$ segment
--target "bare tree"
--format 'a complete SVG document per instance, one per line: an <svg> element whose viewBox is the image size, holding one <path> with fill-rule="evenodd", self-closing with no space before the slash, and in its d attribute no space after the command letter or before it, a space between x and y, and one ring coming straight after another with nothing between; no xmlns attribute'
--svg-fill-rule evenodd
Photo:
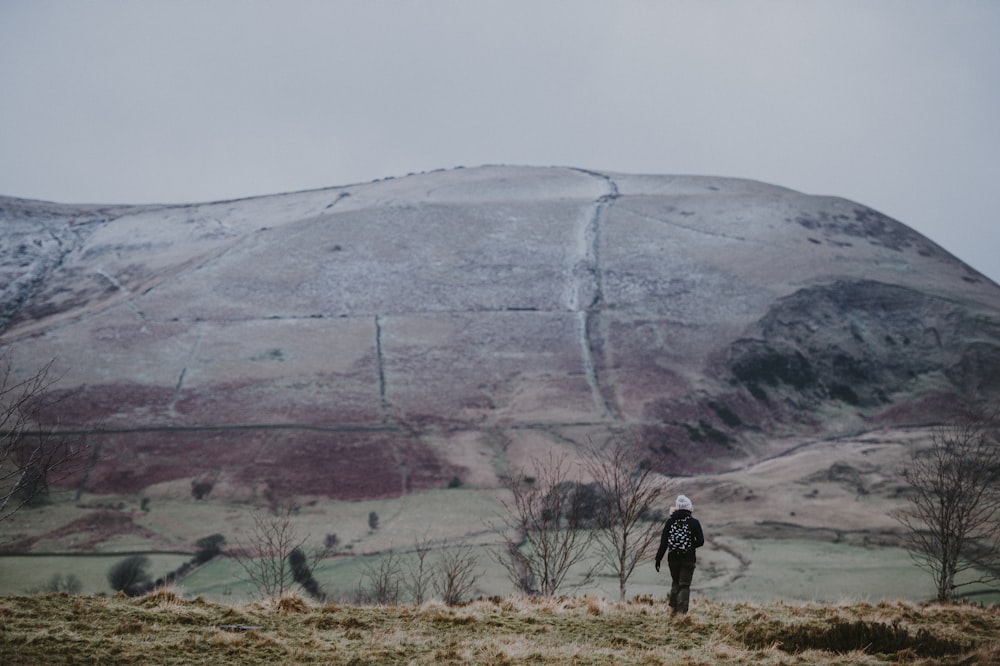
<svg viewBox="0 0 1000 666"><path fill-rule="evenodd" d="M444 548L441 553L437 568L437 574L433 579L435 591L447 605L456 605L465 600L474 590L478 579L482 574L476 571L478 562L473 548L465 543Z"/></svg>
<svg viewBox="0 0 1000 666"><path fill-rule="evenodd" d="M666 485L653 470L637 461L633 452L621 438L615 438L609 451L602 452L593 447L585 467L596 483L599 497L597 513L601 528L597 538L603 561L614 569L618 577L620 600L625 600L627 582L637 566L648 554L659 536L658 525L645 520L654 502L668 489Z"/></svg>
<svg viewBox="0 0 1000 666"><path fill-rule="evenodd" d="M581 484L569 480L569 467L563 456L550 455L548 461L532 460L536 475L530 478L520 474L508 478L506 485L510 495L509 499L501 499L500 524L493 527L503 540L496 558L519 591L529 594L554 595L563 584L572 567L583 562L594 535L583 520ZM592 579L594 571L593 567L583 573L582 585Z"/></svg>
<svg viewBox="0 0 1000 666"><path fill-rule="evenodd" d="M402 572L398 558L395 552L391 550L386 555L379 557L377 564L367 563L364 567L362 577L359 585L358 598L359 602L381 605L394 605L399 602L400 590L402 583Z"/></svg>
<svg viewBox="0 0 1000 666"><path fill-rule="evenodd" d="M427 599L428 593L434 583L434 573L428 558L433 547L433 541L428 538L415 540L413 555L406 563L406 579L404 585L409 593L415 605L421 605Z"/></svg>
<svg viewBox="0 0 1000 666"><path fill-rule="evenodd" d="M253 527L248 543L238 542L238 548L233 552L234 558L248 576L252 584L261 596L276 599L280 597L294 585L294 573L289 557L293 551L301 548L306 541L306 537L299 537L292 523L292 516L295 510L294 505L289 504L276 507L272 510L257 509L252 512Z"/></svg>
<svg viewBox="0 0 1000 666"><path fill-rule="evenodd" d="M956 588L991 582L1000 578L1000 437L998 433L998 411L988 415L969 414L933 434L930 448L915 452L905 477L912 491L909 507L895 511L894 516L908 531L908 548L917 563L930 570L934 578L938 601L948 601L954 599ZM958 579L962 573L972 573L971 578Z"/></svg>
<svg viewBox="0 0 1000 666"><path fill-rule="evenodd" d="M62 435L46 425L46 415L52 408L51 389L58 379L51 376L52 361L26 379L15 379L9 356L0 356L0 521L7 519L20 509L48 493L50 483L72 473L82 459L86 448L83 438Z"/></svg>

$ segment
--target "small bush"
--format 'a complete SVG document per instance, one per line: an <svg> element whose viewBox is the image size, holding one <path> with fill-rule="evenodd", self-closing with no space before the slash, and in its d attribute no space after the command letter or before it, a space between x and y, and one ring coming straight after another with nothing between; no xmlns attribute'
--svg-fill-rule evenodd
<svg viewBox="0 0 1000 666"><path fill-rule="evenodd" d="M112 566L108 572L108 581L112 589L117 592L122 592L130 596L137 594L151 579L148 572L149 562L148 556L134 555L121 560Z"/></svg>
<svg viewBox="0 0 1000 666"><path fill-rule="evenodd" d="M69 574L64 577L62 574L56 573L43 585L36 588L31 588L26 591L28 594L51 593L65 593L73 595L79 594L82 589L82 582L73 574Z"/></svg>
<svg viewBox="0 0 1000 666"><path fill-rule="evenodd" d="M197 500L201 500L205 498L210 494L214 487L214 480L206 479L196 479L191 482L191 493L193 498Z"/></svg>
<svg viewBox="0 0 1000 666"><path fill-rule="evenodd" d="M194 559L195 564L202 564L216 557L221 551L222 546L225 542L225 538L223 535L216 533L200 539L195 543L197 550Z"/></svg>
<svg viewBox="0 0 1000 666"><path fill-rule="evenodd" d="M325 596L318 582L314 577L307 557L300 547L296 547L288 554L288 561L292 572L293 580L297 583L313 598L321 601L325 600Z"/></svg>

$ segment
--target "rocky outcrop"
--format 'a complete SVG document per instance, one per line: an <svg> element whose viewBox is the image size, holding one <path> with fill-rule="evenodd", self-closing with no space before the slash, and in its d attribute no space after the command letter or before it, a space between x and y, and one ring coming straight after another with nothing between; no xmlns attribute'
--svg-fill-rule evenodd
<svg viewBox="0 0 1000 666"><path fill-rule="evenodd" d="M347 187L187 206L73 206L0 198L4 240L0 254L0 339L21 374L54 357L61 377L58 420L65 427L99 422L101 451L84 482L89 490L131 491L209 474L230 494L315 494L342 497L385 496L458 482L490 484L498 455L600 439L625 428L636 432L649 463L668 472L708 471L766 451L777 438L835 435L883 424L927 423L945 416L956 404L1000 394L1000 288L911 229L856 203L743 180L613 174L563 168L486 167L429 173Z"/></svg>

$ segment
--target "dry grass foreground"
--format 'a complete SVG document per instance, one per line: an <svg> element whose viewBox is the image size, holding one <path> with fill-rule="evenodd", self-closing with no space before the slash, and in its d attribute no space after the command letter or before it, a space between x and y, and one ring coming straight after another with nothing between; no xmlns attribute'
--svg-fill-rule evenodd
<svg viewBox="0 0 1000 666"><path fill-rule="evenodd" d="M845 605L812 605L694 602L688 617L671 617L665 602L646 598L619 605L597 597L527 598L491 598L455 608L441 605L374 607L339 605L311 606L298 597L286 597L274 604L220 605L197 598L188 601L165 589L137 599L57 594L0 598L0 664L456 664L873 664L890 663L935 664L1000 664L1000 608L968 605L915 605L901 602Z"/></svg>

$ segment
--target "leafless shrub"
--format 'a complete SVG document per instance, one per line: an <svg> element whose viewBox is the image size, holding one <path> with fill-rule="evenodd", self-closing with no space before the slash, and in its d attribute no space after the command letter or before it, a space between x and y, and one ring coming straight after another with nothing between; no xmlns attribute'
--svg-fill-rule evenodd
<svg viewBox="0 0 1000 666"><path fill-rule="evenodd" d="M415 605L421 605L426 601L428 594L434 583L434 573L428 558L433 548L433 541L429 539L418 539L415 543L411 556L405 565L406 575L404 586L412 599Z"/></svg>
<svg viewBox="0 0 1000 666"><path fill-rule="evenodd" d="M388 553L378 558L377 563L367 563L364 567L361 580L359 584L358 599L360 603L380 605L396 605L399 601L402 582L402 572L399 559L395 552L390 550Z"/></svg>
<svg viewBox="0 0 1000 666"><path fill-rule="evenodd" d="M476 583L482 572L476 572L478 562L474 549L465 543L444 548L441 553L433 581L436 594L448 605L455 605L463 602L470 596L475 589Z"/></svg>
<svg viewBox="0 0 1000 666"><path fill-rule="evenodd" d="M28 594L53 593L64 593L72 595L80 594L82 587L82 583L75 574L69 574L65 576L59 573L54 573L45 584L37 587L30 588L25 592Z"/></svg>

